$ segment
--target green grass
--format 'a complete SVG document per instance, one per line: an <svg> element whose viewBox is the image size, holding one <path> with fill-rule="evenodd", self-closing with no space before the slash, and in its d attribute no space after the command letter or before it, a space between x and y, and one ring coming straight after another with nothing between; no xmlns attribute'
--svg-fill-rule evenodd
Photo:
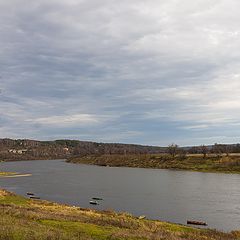
<svg viewBox="0 0 240 240"><path fill-rule="evenodd" d="M87 236L91 236L92 239L101 240L105 240L109 238L107 237L114 233L117 229L112 227L107 227L99 226L92 224L78 222L66 221L47 220L43 220L39 222L43 223L42 224L56 228L64 230L64 231L69 233L76 232L81 232L81 234Z"/></svg>
<svg viewBox="0 0 240 240"><path fill-rule="evenodd" d="M199 229L194 229L191 227L180 225L167 223L163 223L162 225L165 229L170 231L173 232L177 232L188 233L193 232L198 230Z"/></svg>
<svg viewBox="0 0 240 240"><path fill-rule="evenodd" d="M240 239L240 232L224 233L211 230L205 230L174 224L159 221L147 220L148 219L141 220L126 213L116 213L112 211L97 211L89 209L85 209L39 200L37 201L24 198L0 189L0 240L149 240L156 240L160 239L173 240L235 240Z"/></svg>
<svg viewBox="0 0 240 240"><path fill-rule="evenodd" d="M29 202L29 200L28 199L21 196L16 195L12 194L8 193L10 194L8 194L4 196L0 194L0 204L11 204L23 206L23 205L27 205Z"/></svg>

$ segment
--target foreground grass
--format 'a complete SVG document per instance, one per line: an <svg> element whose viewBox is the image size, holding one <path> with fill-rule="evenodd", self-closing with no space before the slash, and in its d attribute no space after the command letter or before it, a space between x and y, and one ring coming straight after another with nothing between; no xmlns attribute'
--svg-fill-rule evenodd
<svg viewBox="0 0 240 240"><path fill-rule="evenodd" d="M169 155L159 154L152 155L150 154L130 154L128 155L105 155L97 156L93 155L80 157L75 157L67 160L69 161L67 162L99 165L103 166L120 167L122 166L127 167L156 168L163 169L188 170L206 172L213 172L236 173L240 173L240 156L218 156L214 155L208 156L204 158L200 155L194 155L182 156L170 157Z"/></svg>
<svg viewBox="0 0 240 240"><path fill-rule="evenodd" d="M97 211L59 204L40 200L32 200L24 198L8 192L4 190L0 190L0 240L69 240L67 239L76 240L135 240L140 239L145 240L149 239L154 240L160 239L175 240L179 240L183 239L188 240L192 239L207 240L235 240L240 239L240 233L236 231L229 233L224 233L212 230L202 230L180 225L173 224L157 221L145 220L141 220L126 213L118 214L112 211Z"/></svg>

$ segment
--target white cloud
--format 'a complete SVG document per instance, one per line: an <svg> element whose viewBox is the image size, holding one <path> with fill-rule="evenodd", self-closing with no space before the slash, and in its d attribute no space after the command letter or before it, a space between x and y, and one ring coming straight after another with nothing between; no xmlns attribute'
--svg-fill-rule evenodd
<svg viewBox="0 0 240 240"><path fill-rule="evenodd" d="M92 134L92 126L111 127L108 134L113 141L121 137L122 141L129 138L128 133L132 134L133 139L147 143L156 132L150 128L158 121L159 125L169 123L177 124L174 130L166 124L164 135L159 134L159 139L171 134L179 128L190 132L201 129L211 136L215 127L237 126L240 116L240 73L239 59L240 37L239 16L240 1L234 0L186 0L150 1L136 0L129 1L103 0L71 0L37 1L16 0L6 1L0 0L0 69L1 73L0 86L3 90L0 95L1 127L20 137L31 136L31 131L36 138L40 136L52 137L50 131L48 136L48 125L57 126L55 136L66 135L70 127L85 126L85 132L81 129L76 134L100 139L103 133L97 128ZM127 126L124 130L118 127L122 124Z"/></svg>
<svg viewBox="0 0 240 240"><path fill-rule="evenodd" d="M182 129L191 130L200 130L209 128L209 125L203 124L201 125L194 125L186 126L182 127Z"/></svg>
<svg viewBox="0 0 240 240"><path fill-rule="evenodd" d="M99 123L99 119L95 116L88 114L75 114L73 115L65 116L67 115L58 116L51 116L34 119L31 119L27 120L27 121L44 125L59 125L63 126L68 125L74 125L78 124L82 125L89 125Z"/></svg>

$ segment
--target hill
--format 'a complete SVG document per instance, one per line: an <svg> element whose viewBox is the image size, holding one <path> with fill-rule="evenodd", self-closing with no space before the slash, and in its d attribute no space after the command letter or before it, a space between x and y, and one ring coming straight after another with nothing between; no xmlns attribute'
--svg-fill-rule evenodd
<svg viewBox="0 0 240 240"><path fill-rule="evenodd" d="M46 159L55 159L68 158L72 156L83 156L91 154L99 155L108 154L132 154L155 153L160 153L165 151L165 148L152 146L147 146L132 144L110 143L101 143L84 141L72 140L41 141L25 139L0 139L0 160L23 160Z"/></svg>

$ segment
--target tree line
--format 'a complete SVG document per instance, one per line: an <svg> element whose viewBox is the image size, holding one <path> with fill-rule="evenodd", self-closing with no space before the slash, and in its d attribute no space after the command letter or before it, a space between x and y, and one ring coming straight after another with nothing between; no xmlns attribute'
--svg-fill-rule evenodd
<svg viewBox="0 0 240 240"><path fill-rule="evenodd" d="M208 146L204 145L199 146L187 147L180 147L176 144L172 143L174 144L170 144L167 148L167 153L173 157L174 157L177 155L184 155L182 156L189 154L202 154L205 159L208 153L209 154L216 154L216 156L221 156L225 154L227 157L229 154L230 153L240 153L240 144L230 144L232 145L226 144L220 144L216 143L213 145Z"/></svg>

